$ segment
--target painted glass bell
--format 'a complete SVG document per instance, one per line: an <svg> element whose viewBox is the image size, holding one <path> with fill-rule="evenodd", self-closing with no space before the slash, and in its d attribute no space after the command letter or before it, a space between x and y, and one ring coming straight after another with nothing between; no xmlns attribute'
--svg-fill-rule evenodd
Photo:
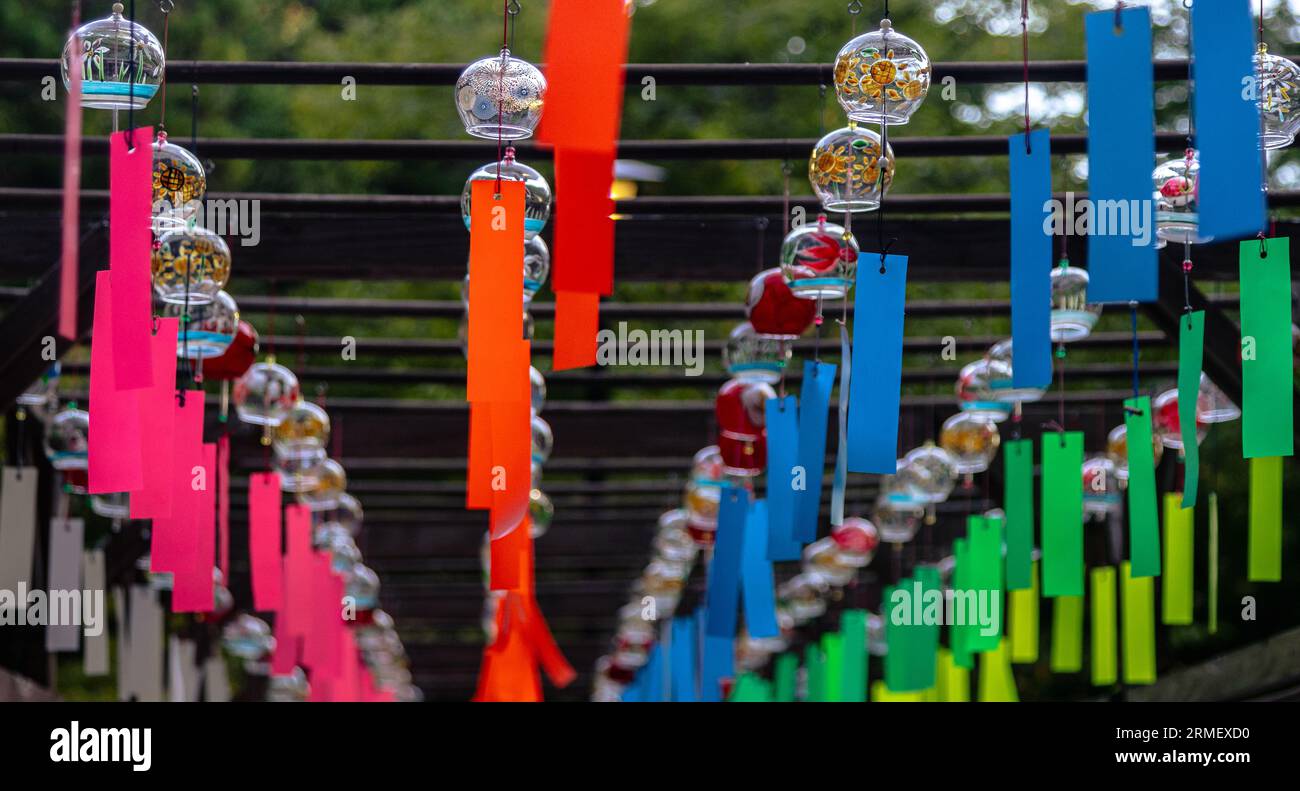
<svg viewBox="0 0 1300 791"><path fill-rule="evenodd" d="M749 322L759 336L781 340L793 340L798 338L811 326L816 314L816 303L796 296L785 280L781 268L772 268L760 272L751 279L747 294L746 311Z"/></svg>
<svg viewBox="0 0 1300 791"><path fill-rule="evenodd" d="M800 298L811 300L819 299L836 300L845 298L855 281L859 249L856 239L841 226L828 221L825 214L820 214L815 223L808 223L791 231L783 241L780 256L781 270L791 291Z"/></svg>
<svg viewBox="0 0 1300 791"><path fill-rule="evenodd" d="M111 16L83 24L66 43L61 57L60 70L65 88L70 88L74 59L79 59L81 66L81 105L86 108L114 110L143 109L158 91L163 78L165 62L164 50L157 37L142 25L123 16L124 6L120 3L113 3Z"/></svg>
<svg viewBox="0 0 1300 791"><path fill-rule="evenodd" d="M515 140L531 137L542 115L547 82L541 71L528 62L512 56L509 49L503 48L499 55L481 59L469 65L456 81L455 92L457 110L467 133L473 136L493 140Z"/></svg>
<svg viewBox="0 0 1300 791"><path fill-rule="evenodd" d="M206 193L206 177L204 169L199 159L186 149L170 142L165 131L159 131L153 145L153 182L152 209L154 234L160 236L168 231L184 229L194 224L201 213L202 203Z"/></svg>
<svg viewBox="0 0 1300 791"><path fill-rule="evenodd" d="M931 63L923 48L914 40L894 30L890 19L882 19L879 29L857 36L842 47L835 60L834 77L837 100L850 119L860 122L895 125L905 124L924 100L930 84Z"/></svg>
<svg viewBox="0 0 1300 791"><path fill-rule="evenodd" d="M1068 265L1053 267L1051 274L1052 306L1050 316L1050 338L1055 343L1068 343L1087 338L1099 319L1103 307L1099 304L1090 304L1087 299L1089 276L1086 270Z"/></svg>
<svg viewBox="0 0 1300 791"><path fill-rule="evenodd" d="M203 227L196 226L165 232L157 241L152 254L151 274L155 291L160 299L167 303L195 306L210 303L228 282L231 272L231 254L228 245L219 235Z"/></svg>
<svg viewBox="0 0 1300 791"><path fill-rule="evenodd" d="M790 348L781 340L760 335L751 323L744 322L733 329L723 350L723 362L728 372L737 379L770 383L778 382L791 354Z"/></svg>
<svg viewBox="0 0 1300 791"><path fill-rule="evenodd" d="M44 437L44 448L48 461L54 469L62 471L85 471L88 465L87 458L88 449L89 415L86 411L69 406L56 413L45 430Z"/></svg>
<svg viewBox="0 0 1300 791"><path fill-rule="evenodd" d="M1262 121L1261 144L1264 149L1281 149L1291 145L1300 129L1300 68L1289 58L1268 54L1267 45L1261 42L1254 57L1254 66L1256 78L1255 97Z"/></svg>
<svg viewBox="0 0 1300 791"><path fill-rule="evenodd" d="M957 474L968 475L986 471L1000 446L1000 435L994 422L976 418L969 412L959 412L947 419L943 424L940 436L940 446L952 456Z"/></svg>
<svg viewBox="0 0 1300 791"><path fill-rule="evenodd" d="M1171 159L1158 165L1153 172L1156 234L1168 242L1182 243L1186 242L1197 243L1211 241L1199 234L1198 192L1199 186L1199 158L1195 149L1188 149L1184 157Z"/></svg>
<svg viewBox="0 0 1300 791"><path fill-rule="evenodd" d="M221 357L231 347L240 326L240 314L235 300L225 291L221 289L210 303L191 307L191 321L187 324L181 320L177 344L177 356L198 360ZM165 303L162 314L166 317L182 318L185 312L185 306L173 303Z"/></svg>
<svg viewBox="0 0 1300 791"><path fill-rule="evenodd" d="M314 403L300 398L276 426L273 435L273 447L276 453L287 458L313 458L319 453L323 453L328 443L330 434L330 420L326 411Z"/></svg>
<svg viewBox="0 0 1300 791"><path fill-rule="evenodd" d="M817 143L809 159L809 179L813 190L827 212L867 212L878 208L882 197L891 185L894 172L894 161L892 147L882 150L881 138L874 132L851 122L849 126L830 132Z"/></svg>

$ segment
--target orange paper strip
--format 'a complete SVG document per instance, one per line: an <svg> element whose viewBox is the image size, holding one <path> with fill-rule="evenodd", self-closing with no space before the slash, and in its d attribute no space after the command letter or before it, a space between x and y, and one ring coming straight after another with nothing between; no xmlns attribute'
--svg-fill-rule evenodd
<svg viewBox="0 0 1300 791"><path fill-rule="evenodd" d="M630 22L623 0L552 0L544 56L548 86L545 112L538 136L540 141L557 147L612 151L620 129L624 84L623 64L626 58Z"/></svg>
<svg viewBox="0 0 1300 791"><path fill-rule="evenodd" d="M490 403L470 403L470 428L467 464L467 509L489 509L492 503L491 484L491 471L492 445Z"/></svg>
<svg viewBox="0 0 1300 791"><path fill-rule="evenodd" d="M553 362L553 370L559 371L590 366L596 364L597 337L599 321L599 295L595 293L556 291L556 317Z"/></svg>
<svg viewBox="0 0 1300 791"><path fill-rule="evenodd" d="M502 181L497 195L498 182L478 181L471 185L471 227L468 350L467 399L472 402L500 401L509 387L512 366L502 366L500 356L504 352L515 353L523 338L523 295L524 187L522 182Z"/></svg>

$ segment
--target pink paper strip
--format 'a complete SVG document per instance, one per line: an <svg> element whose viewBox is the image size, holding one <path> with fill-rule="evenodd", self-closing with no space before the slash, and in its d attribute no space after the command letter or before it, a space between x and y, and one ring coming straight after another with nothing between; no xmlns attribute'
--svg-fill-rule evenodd
<svg viewBox="0 0 1300 791"><path fill-rule="evenodd" d="M153 386L136 394L140 428L149 427L139 432L142 454L142 488L130 492L130 519L153 519L170 517L172 512L172 449L174 426L176 351L179 323L178 318L164 318L158 320L158 330L151 340L155 380Z"/></svg>
<svg viewBox="0 0 1300 791"><path fill-rule="evenodd" d="M271 662L271 670L273 675L286 675L290 673L298 662L299 646L298 638L289 634L287 627L287 620L285 608L281 607L279 612L275 617L274 635L276 643Z"/></svg>
<svg viewBox="0 0 1300 791"><path fill-rule="evenodd" d="M197 487L193 499L194 507L185 514L186 529L184 549L187 555L174 571L172 612L190 612L203 613L212 612L214 605L213 569L215 564L216 470L216 443L204 443L201 447L202 480L196 472L191 480L192 488Z"/></svg>
<svg viewBox="0 0 1300 791"><path fill-rule="evenodd" d="M79 245L80 241L79 200L81 177L82 108L81 103L82 60L75 56L69 65L69 91L65 124L64 169L62 212L62 248L60 282L59 334L69 341L77 341ZM75 35L68 46L75 52L81 52L80 39Z"/></svg>
<svg viewBox="0 0 1300 791"><path fill-rule="evenodd" d="M305 646L305 659L312 672L312 682L319 678L339 679L342 672L342 633L345 628L341 615L341 601L344 590L342 580L331 571L331 557L322 553L315 553L312 563L313 602L310 627Z"/></svg>
<svg viewBox="0 0 1300 791"><path fill-rule="evenodd" d="M285 542L287 546L285 562L285 604L281 611L287 622L288 634L298 637L305 637L311 629L311 605L314 597L313 574L313 558L310 511L303 505L291 505L285 508Z"/></svg>
<svg viewBox="0 0 1300 791"><path fill-rule="evenodd" d="M281 490L280 477L275 471L250 474L248 488L249 518L249 551L254 609L260 611L275 611L281 607L284 595L281 535Z"/></svg>
<svg viewBox="0 0 1300 791"><path fill-rule="evenodd" d="M92 494L128 492L142 488L143 479L137 392L123 392L116 387L116 378L120 371L114 366L115 319L112 312L113 292L110 271L98 271L96 281L94 327L92 331L88 448L88 491Z"/></svg>
<svg viewBox="0 0 1300 791"><path fill-rule="evenodd" d="M151 247L152 149L153 131L150 126L112 134L110 141L110 265L114 285L112 306L115 329L113 345L117 390L134 390L153 385L152 358L140 352L148 347L152 321Z"/></svg>
<svg viewBox="0 0 1300 791"><path fill-rule="evenodd" d="M217 448L218 498L217 513L218 525L218 565L229 586L230 576L229 549L229 523L230 507L229 486L230 434L222 434L218 440ZM277 502L277 514L280 507ZM277 572L279 566L277 557Z"/></svg>
<svg viewBox="0 0 1300 791"><path fill-rule="evenodd" d="M178 400L173 403L174 426L171 464L173 516L153 520L151 547L151 572L175 572L186 557L185 538L187 531L186 515L199 506L193 486L193 468L202 463L202 441L204 402L202 391L186 391L183 406Z"/></svg>

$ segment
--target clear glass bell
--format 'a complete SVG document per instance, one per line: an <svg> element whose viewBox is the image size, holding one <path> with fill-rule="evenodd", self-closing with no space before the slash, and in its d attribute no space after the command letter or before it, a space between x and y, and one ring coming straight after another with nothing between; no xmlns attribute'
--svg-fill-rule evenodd
<svg viewBox="0 0 1300 791"><path fill-rule="evenodd" d="M1159 393L1152 403L1153 415L1153 432L1165 447L1175 450L1183 450L1184 444L1180 428L1178 408L1179 391L1175 388ZM1196 436L1198 445L1205 438L1207 429L1197 417Z"/></svg>
<svg viewBox="0 0 1300 791"><path fill-rule="evenodd" d="M539 370L532 366L529 367L530 387L531 408L534 414L541 414L545 404L547 389L546 382L544 377Z"/></svg>
<svg viewBox="0 0 1300 791"><path fill-rule="evenodd" d="M1234 421L1241 417L1241 411L1206 374L1201 373L1197 407L1197 417L1198 423L1218 423Z"/></svg>
<svg viewBox="0 0 1300 791"><path fill-rule="evenodd" d="M991 364L987 370L990 385L1001 401L1016 404L1031 402L1040 400L1046 392L1046 387L1025 386L1017 387L1013 386L1013 339L1007 338L992 345L985 355Z"/></svg>
<svg viewBox="0 0 1300 791"><path fill-rule="evenodd" d="M524 248L524 301L529 302L546 282L549 276L551 256L547 245L541 236L535 234L525 239Z"/></svg>
<svg viewBox="0 0 1300 791"><path fill-rule="evenodd" d="M378 606L379 600L380 581L378 575L370 568L360 563L355 563L345 576L345 595L351 598L358 610L372 610Z"/></svg>
<svg viewBox="0 0 1300 791"><path fill-rule="evenodd" d="M531 452L533 463L544 464L549 458L553 448L553 433L548 423L539 416L533 415L531 419Z"/></svg>
<svg viewBox="0 0 1300 791"><path fill-rule="evenodd" d="M542 115L547 82L541 71L526 61L513 57L508 49L503 48L499 55L481 59L469 65L457 80L455 91L457 110L467 133L472 136L494 140L516 140L531 137Z"/></svg>
<svg viewBox="0 0 1300 791"><path fill-rule="evenodd" d="M1119 485L1115 462L1107 455L1095 455L1085 460L1082 466L1083 504L1086 516L1104 518L1119 508L1121 503Z"/></svg>
<svg viewBox="0 0 1300 791"><path fill-rule="evenodd" d="M89 415L86 411L70 406L60 410L52 419L44 432L44 449L48 460L54 469L62 471L85 471L88 467L87 453L88 449Z"/></svg>
<svg viewBox="0 0 1300 791"><path fill-rule="evenodd" d="M326 452L321 449L314 452L290 457L277 452L272 453L272 468L279 474L282 491L297 494L307 491L319 483L318 467L326 459Z"/></svg>
<svg viewBox="0 0 1300 791"><path fill-rule="evenodd" d="M719 447L714 444L703 448L696 453L692 461L691 479L694 484L718 487L723 483L725 476L725 465Z"/></svg>
<svg viewBox="0 0 1300 791"><path fill-rule="evenodd" d="M552 500L542 490L534 488L530 490L528 511L531 525L530 531L531 537L535 539L544 536L549 530L554 518L555 510Z"/></svg>
<svg viewBox="0 0 1300 791"><path fill-rule="evenodd" d="M169 142L166 131L159 131L153 145L153 232L157 237L169 231L188 228L197 221L206 191L206 177L204 169L199 159L186 149Z"/></svg>
<svg viewBox="0 0 1300 791"><path fill-rule="evenodd" d="M882 19L879 29L859 35L843 46L837 55L834 67L834 77L837 100L852 121L905 125L927 95L931 76L931 63L923 48L914 40L894 30L889 19Z"/></svg>
<svg viewBox="0 0 1300 791"><path fill-rule="evenodd" d="M716 484L702 484L695 482L687 483L684 494L684 501L689 521L694 524L706 527L711 530L716 528L721 496L721 486Z"/></svg>
<svg viewBox="0 0 1300 791"><path fill-rule="evenodd" d="M228 245L220 236L201 226L168 231L158 238L152 254L152 279L155 291L165 303L203 305L212 301L229 280L231 269L231 255Z"/></svg>
<svg viewBox="0 0 1300 791"><path fill-rule="evenodd" d="M660 516L653 545L655 552L667 561L684 564L692 562L700 549L688 530L689 519L688 512L684 509L676 509L666 512Z"/></svg>
<svg viewBox="0 0 1300 791"><path fill-rule="evenodd" d="M1199 179L1199 159L1195 149L1188 149L1184 157L1171 159L1157 165L1153 172L1156 234L1168 242L1182 243L1186 242L1197 243L1211 241L1199 235L1198 195Z"/></svg>
<svg viewBox="0 0 1300 791"><path fill-rule="evenodd" d="M17 403L25 407L43 409L56 400L57 388L61 375L61 364L55 360L44 373L16 398Z"/></svg>
<svg viewBox="0 0 1300 791"><path fill-rule="evenodd" d="M331 533L325 549L330 558L331 570L341 575L346 575L356 564L361 562L362 556L353 536L344 531L336 530Z"/></svg>
<svg viewBox="0 0 1300 791"><path fill-rule="evenodd" d="M121 3L113 3L111 16L83 24L65 44L60 65L62 81L70 90L73 60L79 57L81 64L81 106L85 108L115 110L143 109L158 91L164 75L165 57L163 48L156 36L138 22L134 24L123 15L125 9ZM79 41L79 49L73 46Z"/></svg>
<svg viewBox="0 0 1300 791"><path fill-rule="evenodd" d="M806 576L819 578L829 586L837 588L845 586L854 579L856 568L841 561L839 546L832 537L827 536L805 546L802 553L802 573Z"/></svg>
<svg viewBox="0 0 1300 791"><path fill-rule="evenodd" d="M798 625L820 617L826 612L826 597L829 587L822 577L805 573L801 573L791 579L778 590L778 598L787 602L791 614Z"/></svg>
<svg viewBox="0 0 1300 791"><path fill-rule="evenodd" d="M323 452L328 443L330 432L330 421L326 411L314 403L300 398L276 426L273 435L273 447L277 454L289 458L310 457L319 452Z"/></svg>
<svg viewBox="0 0 1300 791"><path fill-rule="evenodd" d="M461 204L463 221L467 229L471 228L471 202L472 186L474 182L489 181L494 183L498 180L522 182L525 186L524 208L525 212L524 223L525 240L534 237L542 231L549 219L552 207L552 190L547 180L535 169L517 161L514 148L509 146L500 162L487 163L470 174L462 193ZM529 250L525 246L525 256Z"/></svg>
<svg viewBox="0 0 1300 791"><path fill-rule="evenodd" d="M982 358L964 366L960 371L956 384L956 394L961 410L980 420L999 422L1009 418L1014 403L1004 400L1004 391L993 387L995 381L1011 382L1011 370L1009 365L986 358Z"/></svg>
<svg viewBox="0 0 1300 791"><path fill-rule="evenodd" d="M780 256L781 271L792 293L798 297L810 300L822 299L836 300L845 298L855 282L857 263L860 250L856 239L841 226L828 221L825 214L820 214L815 223L808 223L791 231L783 241Z"/></svg>
<svg viewBox="0 0 1300 791"><path fill-rule="evenodd" d="M1120 424L1110 431L1107 438L1107 455L1115 465L1115 474L1122 487L1127 483L1129 476L1129 470L1127 454L1127 433L1125 424ZM1162 458L1164 446L1159 435L1153 431L1152 438L1154 465L1158 467Z"/></svg>
<svg viewBox="0 0 1300 791"><path fill-rule="evenodd" d="M925 515L924 508L918 504L901 498L881 497L876 502L872 517L879 531L881 539L889 543L898 544L909 542L915 536Z"/></svg>
<svg viewBox="0 0 1300 791"><path fill-rule="evenodd" d="M958 472L956 460L949 452L927 441L925 445L908 452L903 458L904 465L897 473L899 479L919 502L933 504L947 500L955 486Z"/></svg>
<svg viewBox="0 0 1300 791"><path fill-rule="evenodd" d="M892 147L886 149L883 158L880 137L874 132L850 122L849 126L830 132L817 143L809 159L809 177L812 188L827 212L865 212L877 209L882 196L889 189L894 173L894 161Z"/></svg>
<svg viewBox="0 0 1300 791"><path fill-rule="evenodd" d="M290 703L305 702L310 694L311 687L302 668L295 666L289 673L271 675L268 682L266 701L271 702Z"/></svg>
<svg viewBox="0 0 1300 791"><path fill-rule="evenodd" d="M239 327L240 315L236 301L225 291L221 289L210 303L191 307L191 321L186 325L182 319L177 345L177 357L184 358L187 354L190 359L197 360L219 357L231 346ZM162 316L183 319L186 310L182 304L164 303Z"/></svg>
<svg viewBox="0 0 1300 791"><path fill-rule="evenodd" d="M330 513L330 520L339 525L354 537L360 534L364 519L364 512L358 499L349 493L342 492L337 495L337 505Z"/></svg>
<svg viewBox="0 0 1300 791"><path fill-rule="evenodd" d="M1087 303L1089 276L1086 270L1067 265L1052 268L1051 277L1052 309L1050 315L1050 337L1053 342L1066 343L1081 340L1089 336L1102 311L1102 305Z"/></svg>
<svg viewBox="0 0 1300 791"><path fill-rule="evenodd" d="M300 387L296 376L287 368L277 363L272 358L264 362L256 362L234 383L233 398L237 415L241 421L254 425L277 426L300 399Z"/></svg>
<svg viewBox="0 0 1300 791"><path fill-rule="evenodd" d="M940 436L940 446L951 454L958 474L968 475L986 471L996 454L1000 444L1000 435L995 422L976 418L969 412L959 412L947 419L943 424Z"/></svg>
<svg viewBox="0 0 1300 791"><path fill-rule="evenodd" d="M1264 149L1281 149L1291 145L1300 129L1300 68L1290 58L1273 55L1268 53L1266 44L1261 42L1253 59L1256 78L1256 100L1262 121L1261 144Z"/></svg>
<svg viewBox="0 0 1300 791"><path fill-rule="evenodd" d="M345 493L347 482L346 472L341 464L335 460L327 457L321 461L316 470L316 483L305 491L299 494L298 501L313 512L330 510L338 508L340 496Z"/></svg>
<svg viewBox="0 0 1300 791"><path fill-rule="evenodd" d="M781 269L771 268L760 272L752 278L748 286L746 302L746 314L749 321L759 335L778 340L794 340L801 336L813 322L817 311L817 303L796 297L786 282Z"/></svg>
<svg viewBox="0 0 1300 791"><path fill-rule="evenodd" d="M270 626L263 620L247 613L241 613L230 619L222 629L221 638L222 646L226 652L237 658L250 661L262 659L273 652L276 642Z"/></svg>
<svg viewBox="0 0 1300 791"><path fill-rule="evenodd" d="M733 328L723 351L723 363L728 372L737 379L773 383L780 381L781 375L791 355L790 347L780 340L759 335L748 321Z"/></svg>
<svg viewBox="0 0 1300 791"><path fill-rule="evenodd" d="M845 517L840 527L832 526L830 536L838 547L840 563L855 568L861 568L869 565L880 542L880 535L875 525L868 520L860 517Z"/></svg>
<svg viewBox="0 0 1300 791"><path fill-rule="evenodd" d="M107 493L107 494L90 495L89 502L92 512L100 516L111 519L128 519L130 514L129 493Z"/></svg>

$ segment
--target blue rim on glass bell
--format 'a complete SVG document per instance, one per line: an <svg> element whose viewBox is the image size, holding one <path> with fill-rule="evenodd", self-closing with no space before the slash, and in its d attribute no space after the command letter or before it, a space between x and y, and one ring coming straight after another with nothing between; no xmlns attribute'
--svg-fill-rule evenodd
<svg viewBox="0 0 1300 791"><path fill-rule="evenodd" d="M552 191L548 181L541 173L517 160L515 148L507 147L500 161L487 163L475 170L467 179L461 198L462 218L466 228L471 229L471 203L472 185L479 181L521 181L525 187L524 223L525 239L533 238L544 229L550 217L552 206Z"/></svg>
<svg viewBox="0 0 1300 791"><path fill-rule="evenodd" d="M1079 341L1089 336L1102 312L1102 305L1089 303L1087 298L1088 294L1089 275L1086 270L1068 265L1068 261L1062 260L1059 266L1053 268L1051 274L1051 286L1050 339L1056 343L1067 343Z"/></svg>
<svg viewBox="0 0 1300 791"><path fill-rule="evenodd" d="M79 61L81 73L81 106L85 108L115 110L139 110L144 108L158 91L164 75L165 59L163 48L157 37L142 25L123 17L124 6L114 2L110 16L84 24L76 30L66 43L60 61L61 76L65 87L70 89L74 63Z"/></svg>
<svg viewBox="0 0 1300 791"><path fill-rule="evenodd" d="M174 303L164 303L163 316L182 319L177 343L177 357L198 360L222 356L230 346L239 327L240 315L236 302L226 291L220 290L209 304L191 305L189 322L184 322L185 306Z"/></svg>

